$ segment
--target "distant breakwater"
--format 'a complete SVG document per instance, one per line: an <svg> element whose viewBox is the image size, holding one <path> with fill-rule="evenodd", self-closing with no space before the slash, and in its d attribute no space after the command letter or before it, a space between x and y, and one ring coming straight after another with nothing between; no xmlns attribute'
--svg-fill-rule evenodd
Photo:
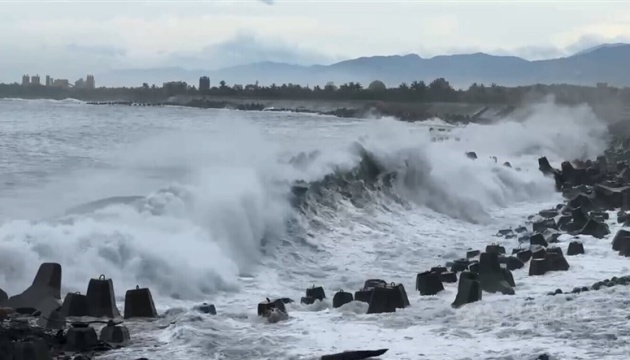
<svg viewBox="0 0 630 360"><path fill-rule="evenodd" d="M458 103L402 103L375 101L328 101L306 100L272 100L217 98L205 97L201 98L185 97L173 97L157 102L109 101L91 101L86 103L90 105L108 105L150 107L157 106L182 106L206 109L226 109L246 111L264 111L306 113L347 118L392 117L404 121L422 121L437 117L449 123L456 123L460 124L489 122L500 119L512 113L516 108L508 105L496 105L488 106L476 104Z"/></svg>
<svg viewBox="0 0 630 360"><path fill-rule="evenodd" d="M226 109L246 111L264 111L306 113L339 117L344 118L363 118L388 116L404 121L421 121L437 117L449 123L479 123L488 122L502 118L510 114L516 108L508 105L496 105L488 106L476 104L458 103L404 103L373 101L340 101L331 100L327 101L313 100L278 100L240 99L213 97L196 97L178 96L169 98L159 102L103 101L92 101L87 104L94 105L152 106L184 106L205 109Z"/></svg>

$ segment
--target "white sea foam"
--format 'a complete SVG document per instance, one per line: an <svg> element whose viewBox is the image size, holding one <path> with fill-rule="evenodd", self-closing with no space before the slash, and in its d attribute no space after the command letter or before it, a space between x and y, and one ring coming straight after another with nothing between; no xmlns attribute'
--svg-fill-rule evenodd
<svg viewBox="0 0 630 360"><path fill-rule="evenodd" d="M138 284L152 288L160 312L170 309L158 324L129 322L136 343L104 358L148 357L242 359L280 358L301 359L350 349L391 348L382 359L529 357L545 351L564 357L619 358L630 333L627 325L610 316L622 311L627 290L620 288L576 296L573 301L543 295L558 287L568 289L628 271L623 259L611 253L609 241L584 238L587 254L570 259L571 270L535 278L526 276L526 270L515 270L517 296L484 295L484 300L455 311L450 306L457 288L450 284L439 296L422 298L413 291L415 273L462 256L468 248L481 248L492 241L497 229L522 224L525 216L561 201L550 180L537 171L537 157L546 155L555 163L568 158L597 155L604 145L605 126L586 108L566 108L549 104L534 105L527 116L492 125L470 125L452 130L448 141L432 142L426 126L387 120L332 119L286 114L230 112L174 108L122 110L116 126L134 140L113 148L107 140L94 136L95 146L115 151L97 153L105 167L57 174L40 189L19 192L47 202L59 214L72 205L112 195L147 195L146 199L134 205L112 204L91 214L77 214L44 221L13 219L0 225L0 285L11 294L28 285L40 261L57 261L63 265L64 289L85 291L87 279L103 273L114 278L117 295ZM339 187L353 196L329 193L331 201L314 202L308 212L298 213L287 200L292 180L318 181L335 170L352 170L365 156L355 148L358 142L386 172L397 171L393 193L348 184ZM365 315L365 304L351 304L332 310L330 300L337 289L354 291L369 277L404 283L412 306L393 314ZM270 325L256 317L256 303L267 297L288 296L298 300L304 288L314 283L323 285L330 299L311 306L289 304L290 320ZM189 310L200 301L214 301L220 314L215 317L202 316ZM300 166L292 166L285 156L319 151ZM479 158L473 161L464 156L465 151L476 151ZM23 204L8 195L4 204ZM516 240L502 241L506 247L516 246ZM522 171L501 166L505 160ZM565 252L568 239L561 238Z"/></svg>

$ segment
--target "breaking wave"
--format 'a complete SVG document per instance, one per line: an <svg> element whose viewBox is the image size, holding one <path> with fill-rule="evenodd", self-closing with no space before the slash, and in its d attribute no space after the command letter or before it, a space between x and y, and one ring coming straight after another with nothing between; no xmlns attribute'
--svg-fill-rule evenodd
<svg viewBox="0 0 630 360"><path fill-rule="evenodd" d="M59 215L41 220L12 220L0 225L0 280L10 293L19 292L37 271L31 265L45 260L62 263L67 291L84 291L88 278L104 274L115 279L118 295L137 284L149 286L160 296L197 300L219 291L238 291L238 276L253 275L262 261L273 259L278 268L288 269L290 260L282 250L287 245L294 249L326 240L326 231L343 225L347 212L357 213L368 221L374 212L387 212L392 205L416 212L436 212L466 221L477 223L491 221L487 211L519 202L548 198L554 191L552 179L543 178L537 170L537 158L546 154L552 161L596 155L606 146L606 126L587 108L566 108L547 103L534 106L529 115L492 125L472 125L451 129L447 141L433 141L427 126L400 122L390 119L363 122L358 125L358 136L350 141L295 152L266 139L256 125L233 119L217 120L211 138L204 134L178 132L152 138L129 149L117 159L118 174L145 169L173 177L170 184L147 195L123 196L119 193L96 201L92 198L102 183L98 178L105 176L114 189L124 189L128 176L117 179L110 173L88 177L76 191L84 194L85 204L61 209ZM477 151L478 159L473 161L465 156L465 151ZM576 142L584 146L576 152ZM507 160L512 167L502 166Z"/></svg>

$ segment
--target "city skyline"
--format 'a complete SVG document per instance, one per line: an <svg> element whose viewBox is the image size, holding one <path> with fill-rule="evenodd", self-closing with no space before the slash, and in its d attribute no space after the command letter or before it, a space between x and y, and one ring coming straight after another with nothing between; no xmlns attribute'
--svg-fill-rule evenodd
<svg viewBox="0 0 630 360"><path fill-rule="evenodd" d="M630 40L630 4L615 2L574 3L566 1L552 3L499 1L444 3L421 1L367 2L347 1L285 1L131 2L111 4L92 1L64 3L43 0L33 3L3 2L4 11L0 15L0 30L16 35L0 39L0 47L5 55L0 60L0 81L13 82L16 74L54 72L68 78L75 78L89 71L106 71L114 69L179 66L190 69L212 70L228 66L268 60L299 64L328 64L338 61L362 56L416 53L424 57L443 54L466 53L480 51L501 55L509 54L531 59L562 57L600 43L623 42Z"/></svg>

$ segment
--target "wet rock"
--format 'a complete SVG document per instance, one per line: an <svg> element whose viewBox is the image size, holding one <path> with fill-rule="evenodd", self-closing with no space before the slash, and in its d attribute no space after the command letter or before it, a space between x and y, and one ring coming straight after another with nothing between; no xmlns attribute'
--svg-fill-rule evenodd
<svg viewBox="0 0 630 360"><path fill-rule="evenodd" d="M429 272L424 272L418 274L416 278L416 290L419 291L422 296L426 296L435 295L444 289L441 278L439 273Z"/></svg>
<svg viewBox="0 0 630 360"><path fill-rule="evenodd" d="M353 297L352 293L345 292L341 290L335 294L333 298L333 308L338 308L344 305L353 301Z"/></svg>
<svg viewBox="0 0 630 360"><path fill-rule="evenodd" d="M582 243L577 241L573 241L569 244L568 248L567 253L568 256L572 256L580 254L584 254L584 247Z"/></svg>
<svg viewBox="0 0 630 360"><path fill-rule="evenodd" d="M470 159L477 159L477 154L474 152L466 152L466 156Z"/></svg>
<svg viewBox="0 0 630 360"><path fill-rule="evenodd" d="M512 168L512 167L511 163L506 161L506 162L503 163L503 166L510 168Z"/></svg>

